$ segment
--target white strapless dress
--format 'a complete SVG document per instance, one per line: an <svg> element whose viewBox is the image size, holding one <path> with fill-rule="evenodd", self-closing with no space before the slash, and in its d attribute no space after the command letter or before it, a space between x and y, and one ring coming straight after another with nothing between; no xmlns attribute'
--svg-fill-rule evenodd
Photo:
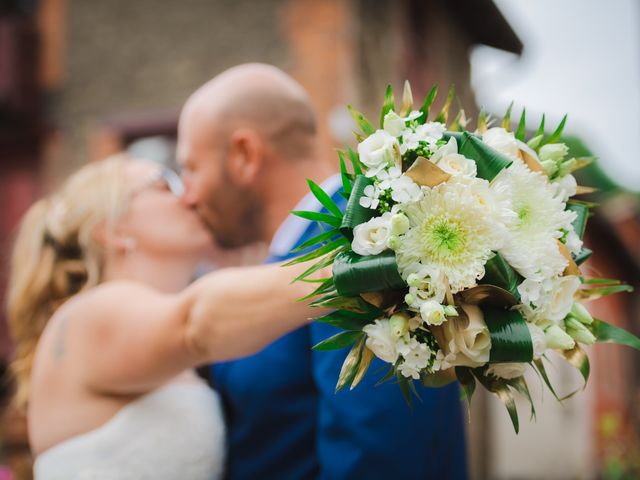
<svg viewBox="0 0 640 480"><path fill-rule="evenodd" d="M221 478L223 472L225 455L225 430L219 396L203 383L170 383L126 405L103 425L89 432L72 438L50 448L37 457L34 466L35 480L158 480L163 479L208 480Z"/></svg>

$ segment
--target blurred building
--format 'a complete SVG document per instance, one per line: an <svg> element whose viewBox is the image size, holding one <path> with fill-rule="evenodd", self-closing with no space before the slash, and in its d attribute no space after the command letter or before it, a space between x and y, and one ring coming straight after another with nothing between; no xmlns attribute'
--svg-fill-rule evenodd
<svg viewBox="0 0 640 480"><path fill-rule="evenodd" d="M129 147L137 154L169 163L173 160L177 118L180 107L191 92L214 75L235 64L252 61L270 62L293 74L310 92L319 116L324 160L337 167L334 148L352 141L352 125L344 105L353 103L375 119L387 82L400 90L403 79L410 79L417 102L435 82L445 89L452 82L470 117L477 113L470 83L469 48L480 43L519 54L523 44L490 0L185 0L178 2L166 0L0 0L0 201L0 240L5 258L16 221L32 201L80 165ZM488 398L478 395L470 430L473 478L496 478L501 472L500 442L491 433L497 424L509 424L506 415L492 414ZM1 434L8 461L29 472L24 425L15 412L4 419ZM3 321L0 331L0 355L5 361L11 353ZM626 412L619 422L626 422L631 412L629 403L623 408L616 404L611 408ZM607 373L596 369L594 384L603 385ZM626 269L628 260L617 258L608 267ZM637 392L637 383L627 382L624 387ZM621 319L630 318L631 311L623 308ZM629 359L622 356L616 365L622 368ZM638 239L637 231L631 234L631 247ZM600 365L600 350L596 349L594 360ZM623 402L629 391L615 398ZM602 394L603 399L619 386ZM561 473L556 478L572 478ZM17 478L29 478L26 472ZM616 271L610 275L626 276Z"/></svg>

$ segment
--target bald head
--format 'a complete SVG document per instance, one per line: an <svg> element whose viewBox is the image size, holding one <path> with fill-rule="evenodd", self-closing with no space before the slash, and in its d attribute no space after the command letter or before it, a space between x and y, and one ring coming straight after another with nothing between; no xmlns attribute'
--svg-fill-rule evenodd
<svg viewBox="0 0 640 480"><path fill-rule="evenodd" d="M273 148L277 155L287 160L307 159L311 154L314 147L316 132L316 121L314 112L307 94L300 84L281 70L271 65L252 63L233 67L218 75L198 89L188 100L183 110L181 121L197 121L202 127L206 127L222 145L230 133L239 128L249 128L259 133Z"/></svg>

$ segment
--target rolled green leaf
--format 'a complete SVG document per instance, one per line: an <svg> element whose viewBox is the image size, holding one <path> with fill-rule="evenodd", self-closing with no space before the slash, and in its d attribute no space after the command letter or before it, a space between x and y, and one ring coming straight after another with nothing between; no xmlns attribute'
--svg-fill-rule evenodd
<svg viewBox="0 0 640 480"><path fill-rule="evenodd" d="M567 210L576 212L577 216L576 218L572 223L574 229L578 236L582 239L584 235L586 224L589 214L589 209L586 205L577 203L568 203L566 209Z"/></svg>
<svg viewBox="0 0 640 480"><path fill-rule="evenodd" d="M346 331L337 334L313 346L313 350L320 351L324 351L342 349L354 343L363 337L364 333L357 331Z"/></svg>
<svg viewBox="0 0 640 480"><path fill-rule="evenodd" d="M491 181L497 176L499 172L508 167L514 162L514 161L486 144L476 136L465 131L461 133L461 138L458 144L458 153L475 161L477 169L477 176L486 180Z"/></svg>
<svg viewBox="0 0 640 480"><path fill-rule="evenodd" d="M391 289L400 289L405 288L406 284L399 274L394 251L386 251L378 255L366 256L361 256L351 251L346 251L336 256L333 266L333 276L336 289L340 295L349 296L354 296L364 292L370 292Z"/></svg>
<svg viewBox="0 0 640 480"><path fill-rule="evenodd" d="M640 350L640 338L625 330L598 319L596 319L589 327L592 332L595 336L598 342L610 342L631 347L637 350Z"/></svg>
<svg viewBox="0 0 640 480"><path fill-rule="evenodd" d="M484 319L490 332L491 344L490 358L489 363L531 362L533 359L533 349L531 336L525 320L520 313L514 310L507 310L484 305L482 308L484 315Z"/></svg>
<svg viewBox="0 0 640 480"><path fill-rule="evenodd" d="M364 193L364 189L369 185L373 185L373 179L360 175L356 177L340 226L340 231L346 238L351 239L353 238L352 230L358 225L366 222L375 216L376 212L375 210L361 206L359 202Z"/></svg>
<svg viewBox="0 0 640 480"><path fill-rule="evenodd" d="M520 295L517 289L518 285L524 280L508 263L500 254L496 253L493 257L489 259L485 265L485 274L479 282L481 284L493 285L508 291L518 299L520 299Z"/></svg>

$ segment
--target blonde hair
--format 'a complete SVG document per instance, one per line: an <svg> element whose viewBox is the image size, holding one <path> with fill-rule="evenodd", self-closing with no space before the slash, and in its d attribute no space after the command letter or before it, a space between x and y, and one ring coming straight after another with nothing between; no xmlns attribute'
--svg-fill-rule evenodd
<svg viewBox="0 0 640 480"><path fill-rule="evenodd" d="M11 258L7 303L9 329L15 345L14 357L10 366L16 385L14 401L19 408L26 407L29 395L29 385L36 348L40 337L48 321L62 303L81 291L96 285L101 281L104 259L104 250L94 237L94 228L98 223L113 220L124 212L128 197L124 168L128 158L123 155L117 155L108 159L85 166L69 177L57 194L37 201L25 214L19 228Z"/></svg>

